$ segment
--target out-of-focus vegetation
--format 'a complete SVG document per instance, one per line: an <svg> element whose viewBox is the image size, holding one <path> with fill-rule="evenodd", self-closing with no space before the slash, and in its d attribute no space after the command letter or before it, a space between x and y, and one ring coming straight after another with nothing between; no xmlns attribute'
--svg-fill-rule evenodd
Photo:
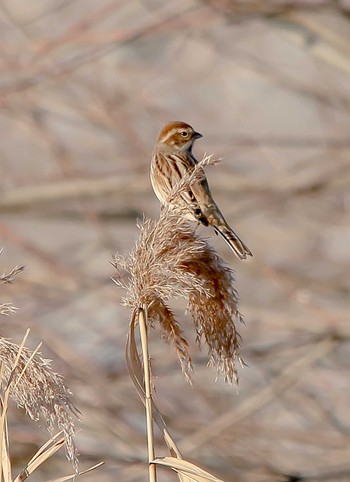
<svg viewBox="0 0 350 482"><path fill-rule="evenodd" d="M127 254L137 237L136 217L158 217L159 206L150 186L148 173L151 150L158 131L165 121L180 119L191 124L205 136L196 144L196 156L213 153L225 161L207 172L212 190L227 219L255 253L252 261L239 263L221 240L200 229L236 272L236 283L246 324L240 331L243 337L241 353L248 367L240 370L240 392L214 380L216 372L205 367L208 353L192 350L194 388L180 374L175 353L153 332L149 346L157 379L156 403L166 417L168 426L185 455L228 482L281 482L299 476L308 481L347 481L350 473L349 452L350 415L348 397L350 374L349 356L350 178L350 3L345 1L173 1L13 0L0 3L0 246L5 248L1 261L7 271L19 262L27 266L15 285L3 285L1 303L10 302L20 309L10 318L2 317L2 335L20 343L26 328L31 327L33 347L44 339L43 354L54 360L54 370L63 374L83 415L84 428L76 437L82 463L90 466L105 459L106 465L83 480L147 481L144 411L127 374L123 352L130 314L118 304L122 295L110 279L114 272L109 262L115 253ZM19 468L48 437L33 435L25 419L15 414L11 445L14 462ZM187 337L193 330L188 320L180 318ZM45 480L59 473L48 463ZM162 455L162 437L156 432L157 453ZM161 481L176 480L164 470Z"/></svg>

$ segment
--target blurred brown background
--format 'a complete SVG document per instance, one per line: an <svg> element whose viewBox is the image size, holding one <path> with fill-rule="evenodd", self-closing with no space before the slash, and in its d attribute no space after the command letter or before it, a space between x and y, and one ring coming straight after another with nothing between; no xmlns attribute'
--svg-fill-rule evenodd
<svg viewBox="0 0 350 482"><path fill-rule="evenodd" d="M5 0L0 3L0 165L1 169L0 222L1 270L25 263L26 269L13 286L3 288L2 298L21 308L15 316L2 321L2 335L19 342L26 328L30 326L32 348L42 339L44 355L54 360L54 369L64 375L83 414L84 427L77 437L83 468L105 459L106 465L83 480L147 481L143 408L125 369L124 346L130 313L118 305L122 294L110 279L114 272L109 262L115 251L126 255L137 238L136 218L158 216L159 208L148 178L150 153L160 126L168 120L185 120L205 136L194 148L198 158L209 152L225 160L218 167L207 169L212 190L226 217L255 254L251 262L238 262L222 240L205 230L201 231L235 270L246 326L241 326L243 358L250 367L240 370L240 391L215 380L215 372L205 367L206 353L192 349L195 368L193 389L182 378L175 355L154 331L151 343L157 402L184 455L229 482L255 482L295 480L350 481L349 339L350 197L350 1L317 1L143 0L117 1L69 0ZM11 437L20 468L47 435L14 410ZM51 460L42 472L43 480L70 472L63 455ZM185 333L193 339L191 322L182 316ZM161 470L159 480L176 481L175 475ZM157 433L157 455L168 454Z"/></svg>

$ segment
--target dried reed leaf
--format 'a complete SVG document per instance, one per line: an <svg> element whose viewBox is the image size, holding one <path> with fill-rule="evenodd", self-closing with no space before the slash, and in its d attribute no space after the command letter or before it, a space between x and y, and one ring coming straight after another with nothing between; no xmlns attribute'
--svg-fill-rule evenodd
<svg viewBox="0 0 350 482"><path fill-rule="evenodd" d="M49 479L51 480L46 482L65 482L70 480L74 480L77 476L77 474L70 474L70 475L57 478L53 479Z"/></svg>
<svg viewBox="0 0 350 482"><path fill-rule="evenodd" d="M48 481L46 482L65 482L69 480L74 480L77 476L81 476L95 470L105 464L103 463L105 462L101 462L83 471L59 478L51 479Z"/></svg>
<svg viewBox="0 0 350 482"><path fill-rule="evenodd" d="M180 475L186 477L189 481L198 482L224 482L223 480L219 479L196 465L186 460L173 457L164 457L162 458L156 458L152 463L168 467L175 471Z"/></svg>
<svg viewBox="0 0 350 482"><path fill-rule="evenodd" d="M143 370L137 350L135 338L135 333L136 313L134 313L131 320L127 338L126 351L126 359L128 371L136 389L144 405L146 405L146 398L143 379ZM163 434L164 439L172 455L176 456L181 458L181 454L170 434L164 420L152 397L152 415L155 422Z"/></svg>
<svg viewBox="0 0 350 482"><path fill-rule="evenodd" d="M135 326L137 313L135 309L132 316L127 337L126 350L126 362L127 366L130 376L139 395L143 403L145 404L145 392L143 380L143 371L141 362L138 354L137 347L135 339Z"/></svg>
<svg viewBox="0 0 350 482"><path fill-rule="evenodd" d="M1 436L2 440L1 447L1 475L3 476L4 482L12 482L12 477L11 462L9 448L8 429L7 420L4 420L2 425Z"/></svg>
<svg viewBox="0 0 350 482"><path fill-rule="evenodd" d="M52 437L39 449L21 472L15 479L14 482L22 482L28 478L33 472L49 458L55 454L65 443L65 438L61 437L62 431Z"/></svg>

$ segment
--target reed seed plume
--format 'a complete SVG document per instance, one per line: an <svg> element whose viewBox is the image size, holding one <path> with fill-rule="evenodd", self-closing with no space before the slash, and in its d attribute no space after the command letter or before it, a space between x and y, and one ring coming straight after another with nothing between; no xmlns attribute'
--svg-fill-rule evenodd
<svg viewBox="0 0 350 482"><path fill-rule="evenodd" d="M194 323L199 344L204 341L208 347L210 365L215 365L218 371L223 373L226 381L231 383L237 380L236 362L239 358L239 338L234 321L242 321L237 306L238 300L237 293L233 287L233 272L207 243L197 235L191 224L171 208L162 208L159 221L145 219L137 224L141 232L134 248L126 258L116 256L113 263L117 271L117 283L127 291L122 304L131 308L134 313L143 306L147 307L149 324L153 327L158 324L165 339L174 344L183 371L188 377L191 369L191 358L189 352L189 344L177 319L168 306L169 300L176 298L185 298ZM206 157L193 171L183 178L170 196L178 196L189 184L202 176L202 166L215 163L210 157ZM123 276L122 271L126 272L128 276Z"/></svg>
<svg viewBox="0 0 350 482"><path fill-rule="evenodd" d="M188 301L188 309L195 324L197 335L197 341L200 345L204 341L208 347L209 360L208 365L216 367L218 372L224 373L225 381L231 383L238 380L236 361L243 363L239 356L239 334L236 328L235 321L243 321L238 309L238 295L233 286L234 278L233 272L212 248L207 245L200 257L192 257L187 264L187 270L201 279L209 295L194 291L190 295Z"/></svg>
<svg viewBox="0 0 350 482"><path fill-rule="evenodd" d="M209 166L214 166L221 162L221 159L217 159L210 155L205 155L202 160L198 162L192 170L190 170L183 174L181 179L173 189L169 195L168 200L169 204L173 201L178 197L191 186L195 183L199 182L205 178L204 167Z"/></svg>
<svg viewBox="0 0 350 482"><path fill-rule="evenodd" d="M12 305L11 303L6 302L4 303L0 303L0 315L9 316L13 314L17 311L18 308Z"/></svg>
<svg viewBox="0 0 350 482"><path fill-rule="evenodd" d="M0 336L0 398L2 426L0 430L4 431L4 423L8 406L8 397L12 398L19 408L24 409L30 418L35 421L42 421L46 426L51 436L56 428L63 433L67 457L72 462L77 474L78 466L78 454L73 439L75 432L75 423L78 419L79 412L71 400L71 393L64 383L62 376L54 372L51 367L51 361L42 357L38 350L32 351L24 346L29 329L20 346ZM13 283L17 275L23 270L25 266L16 266L8 272L4 271L0 276L0 285ZM9 315L18 310L10 303L0 303L0 314Z"/></svg>
<svg viewBox="0 0 350 482"><path fill-rule="evenodd" d="M64 433L66 443L67 455L77 469L77 451L73 441L73 436L75 432L75 422L78 416L79 412L72 402L70 390L64 384L63 377L53 371L51 367L51 361L42 357L40 353L35 353L24 347L20 347L6 339L0 337L0 362L2 367L0 380L2 395L8 390L10 395L19 408L23 408L32 420L44 422L51 435L56 427Z"/></svg>
<svg viewBox="0 0 350 482"><path fill-rule="evenodd" d="M0 284L9 284L13 283L16 277L24 268L24 266L16 266L7 273L5 270L0 276ZM0 315L8 316L15 313L18 309L10 303L8 302L0 302ZM2 248L0 251L0 256L2 252Z"/></svg>
<svg viewBox="0 0 350 482"><path fill-rule="evenodd" d="M7 274L5 270L1 275L0 273L0 284L9 284L13 283L16 277L19 273L23 271L24 267L25 266L17 266L12 269ZM0 253L1 255L1 250Z"/></svg>

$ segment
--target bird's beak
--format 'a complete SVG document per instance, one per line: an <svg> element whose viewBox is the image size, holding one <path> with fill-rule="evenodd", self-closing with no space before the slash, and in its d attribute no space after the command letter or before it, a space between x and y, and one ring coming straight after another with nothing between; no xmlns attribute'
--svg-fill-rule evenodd
<svg viewBox="0 0 350 482"><path fill-rule="evenodd" d="M198 132L194 132L193 134L193 138L195 139L199 139L203 137L203 135Z"/></svg>

